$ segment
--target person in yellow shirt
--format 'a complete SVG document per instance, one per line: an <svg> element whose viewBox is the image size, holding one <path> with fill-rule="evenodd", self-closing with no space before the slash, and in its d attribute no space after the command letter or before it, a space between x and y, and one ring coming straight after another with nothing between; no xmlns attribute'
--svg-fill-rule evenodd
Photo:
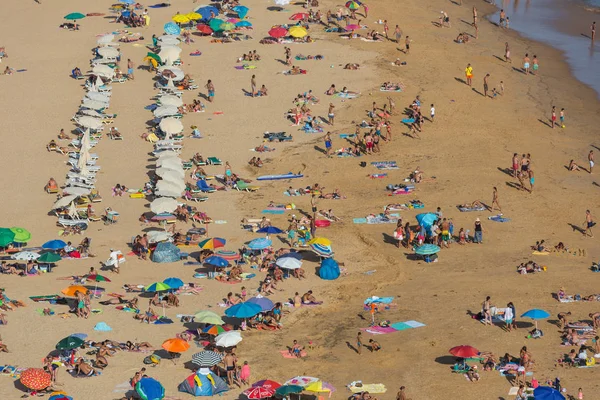
<svg viewBox="0 0 600 400"><path fill-rule="evenodd" d="M472 86L473 70L473 69L470 63L469 63L466 68L465 71L466 77L466 81L467 85Z"/></svg>

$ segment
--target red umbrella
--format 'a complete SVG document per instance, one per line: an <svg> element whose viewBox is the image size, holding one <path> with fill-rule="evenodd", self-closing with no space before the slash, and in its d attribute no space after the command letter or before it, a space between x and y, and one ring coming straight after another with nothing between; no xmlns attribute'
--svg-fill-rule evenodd
<svg viewBox="0 0 600 400"><path fill-rule="evenodd" d="M354 24L350 24L345 27L345 30L350 31L358 30L362 28L358 25Z"/></svg>
<svg viewBox="0 0 600 400"><path fill-rule="evenodd" d="M306 13L294 13L290 18L290 20L302 20L308 18L309 15Z"/></svg>
<svg viewBox="0 0 600 400"><path fill-rule="evenodd" d="M450 349L449 353L457 357L464 358L468 358L477 356L479 354L479 350L471 346L465 345L460 345L462 346L457 346Z"/></svg>
<svg viewBox="0 0 600 400"><path fill-rule="evenodd" d="M213 33L213 31L208 25L202 24L198 24L197 26L197 30L202 33L208 35Z"/></svg>
<svg viewBox="0 0 600 400"><path fill-rule="evenodd" d="M270 36L276 38L280 38L285 36L288 34L288 30L282 27L275 27L268 31L268 32Z"/></svg>
<svg viewBox="0 0 600 400"><path fill-rule="evenodd" d="M41 390L45 389L51 385L52 383L51 375L42 369L36 368L30 368L22 372L20 379L21 383L26 387L32 390Z"/></svg>
<svg viewBox="0 0 600 400"><path fill-rule="evenodd" d="M261 387L269 389L275 390L280 387L281 387L281 384L272 380L262 380L257 382L256 382L251 386L254 387Z"/></svg>
<svg viewBox="0 0 600 400"><path fill-rule="evenodd" d="M275 393L275 389L268 388L266 387L260 386L258 387L253 387L246 390L242 393L249 399L262 399L272 397Z"/></svg>

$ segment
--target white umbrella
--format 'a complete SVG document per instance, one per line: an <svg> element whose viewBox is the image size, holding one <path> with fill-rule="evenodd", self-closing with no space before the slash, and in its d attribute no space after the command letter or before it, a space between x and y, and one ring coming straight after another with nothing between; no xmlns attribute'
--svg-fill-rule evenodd
<svg viewBox="0 0 600 400"><path fill-rule="evenodd" d="M98 101L106 103L110 103L110 98L107 94L96 92L91 91L86 93L85 97L95 101Z"/></svg>
<svg viewBox="0 0 600 400"><path fill-rule="evenodd" d="M178 203L175 199L169 198L156 198L150 205L151 211L156 214L165 213L170 213L174 211L177 207Z"/></svg>
<svg viewBox="0 0 600 400"><path fill-rule="evenodd" d="M93 66L92 73L97 75L102 76L109 78L112 78L116 75L115 70L110 67L109 66L100 64L100 65Z"/></svg>
<svg viewBox="0 0 600 400"><path fill-rule="evenodd" d="M181 160L173 158L167 158L169 159L160 160L159 159L160 163L157 163L157 166L164 168L174 169L181 168Z"/></svg>
<svg viewBox="0 0 600 400"><path fill-rule="evenodd" d="M157 156L157 162L161 160L172 159L178 159L181 165L182 160L180 158L178 153L174 151L166 150L162 152Z"/></svg>
<svg viewBox="0 0 600 400"><path fill-rule="evenodd" d="M183 105L183 100L180 98L174 95L164 95L166 96L161 96L159 99L161 106L170 106L179 107Z"/></svg>
<svg viewBox="0 0 600 400"><path fill-rule="evenodd" d="M155 117L159 118L163 118L169 116L177 115L179 112L177 107L175 106L169 105L165 105L159 107L155 109L153 113Z"/></svg>
<svg viewBox="0 0 600 400"><path fill-rule="evenodd" d="M100 44L107 44L113 41L115 37L115 35L111 34L106 34L102 36L101 36L97 39L97 43Z"/></svg>
<svg viewBox="0 0 600 400"><path fill-rule="evenodd" d="M165 65L172 65L174 61L178 60L179 56L182 51L182 49L176 46L171 46L167 47L163 47L158 55L161 59Z"/></svg>
<svg viewBox="0 0 600 400"><path fill-rule="evenodd" d="M83 196L87 195L91 193L91 190L86 188L80 187L74 187L68 186L64 188L63 193L65 193L69 195Z"/></svg>
<svg viewBox="0 0 600 400"><path fill-rule="evenodd" d="M162 35L157 38L158 40L158 46L160 47L167 46L171 46L180 44L180 41L177 35Z"/></svg>
<svg viewBox="0 0 600 400"><path fill-rule="evenodd" d="M57 200L54 204L52 208L54 210L65 207L72 203L73 201L77 199L78 195L69 195L61 198Z"/></svg>
<svg viewBox="0 0 600 400"><path fill-rule="evenodd" d="M215 337L215 345L223 347L230 347L235 346L241 342L242 340L241 334L237 331L228 331L221 334Z"/></svg>
<svg viewBox="0 0 600 400"><path fill-rule="evenodd" d="M93 100L86 98L85 98L82 103L82 107L95 110L99 110L101 109L108 108L108 104L106 103Z"/></svg>
<svg viewBox="0 0 600 400"><path fill-rule="evenodd" d="M168 169L162 173L161 179L171 182L176 182L179 180L183 179L183 176L179 174L180 173L174 170Z"/></svg>
<svg viewBox="0 0 600 400"><path fill-rule="evenodd" d="M173 67L163 66L165 67L160 67L158 71L163 77L166 75L162 74L166 71L170 71L174 76L170 77L175 81L180 81L184 79L185 75L184 71L181 69L177 67ZM171 74L166 74L169 75Z"/></svg>
<svg viewBox="0 0 600 400"><path fill-rule="evenodd" d="M180 188L182 186L174 182L161 180L157 183L156 188L157 192L165 192L174 193L172 192L178 193L178 196L182 193L184 188Z"/></svg>
<svg viewBox="0 0 600 400"><path fill-rule="evenodd" d="M30 251L22 251L12 255L11 258L15 259L16 260L34 260L40 257L40 254Z"/></svg>
<svg viewBox="0 0 600 400"><path fill-rule="evenodd" d="M181 196L182 191L178 190L175 188L167 188L163 190L157 190L156 192L156 196L177 198Z"/></svg>
<svg viewBox="0 0 600 400"><path fill-rule="evenodd" d="M78 110L78 114L89 116L97 118L103 118L103 114L100 113L94 110L88 109Z"/></svg>
<svg viewBox="0 0 600 400"><path fill-rule="evenodd" d="M163 118L159 124L160 130L169 135L173 134L177 134L182 132L184 128L182 123L179 119L171 118Z"/></svg>
<svg viewBox="0 0 600 400"><path fill-rule="evenodd" d="M98 54L103 57L106 58L116 58L118 57L120 53L118 49L111 47L102 47L97 50Z"/></svg>
<svg viewBox="0 0 600 400"><path fill-rule="evenodd" d="M96 118L89 116L83 116L76 119L76 123L83 127L96 130L102 128L103 124L101 119Z"/></svg>
<svg viewBox="0 0 600 400"><path fill-rule="evenodd" d="M276 266L277 265L282 268L287 269L293 270L301 268L302 264L302 261L295 259L297 258L289 257L281 257L283 258L279 258L276 262Z"/></svg>
<svg viewBox="0 0 600 400"><path fill-rule="evenodd" d="M163 231L150 231L146 233L147 237L149 243L156 243L169 240L172 236L169 232ZM174 199L164 198L161 199L164 200L171 200L175 201Z"/></svg>
<svg viewBox="0 0 600 400"><path fill-rule="evenodd" d="M157 184L157 189L168 188L176 188L181 191L183 191L184 190L186 186L184 181L183 178L175 177L171 179L164 179L160 180ZM158 185L161 184L160 186Z"/></svg>
<svg viewBox="0 0 600 400"><path fill-rule="evenodd" d="M159 168L155 171L156 175L164 179L169 180L173 180L169 178L167 178L167 176L172 175L179 178L183 178L185 175L184 169L180 168L178 169L174 168L170 168L163 167Z"/></svg>

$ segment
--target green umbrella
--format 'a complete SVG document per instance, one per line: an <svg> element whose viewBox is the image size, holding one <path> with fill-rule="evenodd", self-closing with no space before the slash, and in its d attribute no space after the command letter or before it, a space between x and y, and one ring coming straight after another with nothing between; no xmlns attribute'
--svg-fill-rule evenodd
<svg viewBox="0 0 600 400"><path fill-rule="evenodd" d="M59 341L56 345L56 349L59 350L68 350L77 348L83 345L84 341L80 338L75 336L69 336Z"/></svg>
<svg viewBox="0 0 600 400"><path fill-rule="evenodd" d="M159 63L161 63L162 62L160 56L157 55L157 54L150 52L148 52L147 55L147 57L149 57L153 59Z"/></svg>
<svg viewBox="0 0 600 400"><path fill-rule="evenodd" d="M0 247L5 247L7 246L13 242L15 238L15 233L9 229L7 228L0 228Z"/></svg>
<svg viewBox="0 0 600 400"><path fill-rule="evenodd" d="M225 22L220 25L220 29L224 31L229 31L235 29L236 27L233 23L227 22Z"/></svg>
<svg viewBox="0 0 600 400"><path fill-rule="evenodd" d="M210 20L209 23L210 28L214 31L221 31L221 25L225 24L224 23L224 21L220 19L214 18Z"/></svg>
<svg viewBox="0 0 600 400"><path fill-rule="evenodd" d="M64 18L67 20L77 20L82 19L86 17L84 14L75 12L76 13L71 13L65 16Z"/></svg>
<svg viewBox="0 0 600 400"><path fill-rule="evenodd" d="M55 253L49 252L45 253L39 257L36 261L39 263L54 263L59 261L62 259L60 255Z"/></svg>
<svg viewBox="0 0 600 400"><path fill-rule="evenodd" d="M23 228L17 227L13 227L9 229L15 234L14 241L15 242L20 243L24 243L28 242L31 238L31 233L25 229Z"/></svg>
<svg viewBox="0 0 600 400"><path fill-rule="evenodd" d="M303 391L303 387L296 385L284 385L276 389L275 394L282 397L287 396L291 394L294 394L299 393Z"/></svg>

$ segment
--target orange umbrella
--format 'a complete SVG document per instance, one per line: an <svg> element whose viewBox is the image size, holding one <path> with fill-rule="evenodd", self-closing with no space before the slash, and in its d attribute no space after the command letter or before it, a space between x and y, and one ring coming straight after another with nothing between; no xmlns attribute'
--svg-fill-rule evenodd
<svg viewBox="0 0 600 400"><path fill-rule="evenodd" d="M20 377L20 382L26 387L32 390L40 390L45 389L51 385L52 383L51 375L42 369L36 368L30 368L24 371L23 371Z"/></svg>
<svg viewBox="0 0 600 400"><path fill-rule="evenodd" d="M190 344L184 340L179 338L173 338L167 340L162 344L162 348L169 352L176 353L182 353L189 349L190 348Z"/></svg>
<svg viewBox="0 0 600 400"><path fill-rule="evenodd" d="M66 288L61 291L65 296L72 297L76 297L75 292L79 291L83 294L87 294L89 290L86 288L82 286L77 285L73 285Z"/></svg>

